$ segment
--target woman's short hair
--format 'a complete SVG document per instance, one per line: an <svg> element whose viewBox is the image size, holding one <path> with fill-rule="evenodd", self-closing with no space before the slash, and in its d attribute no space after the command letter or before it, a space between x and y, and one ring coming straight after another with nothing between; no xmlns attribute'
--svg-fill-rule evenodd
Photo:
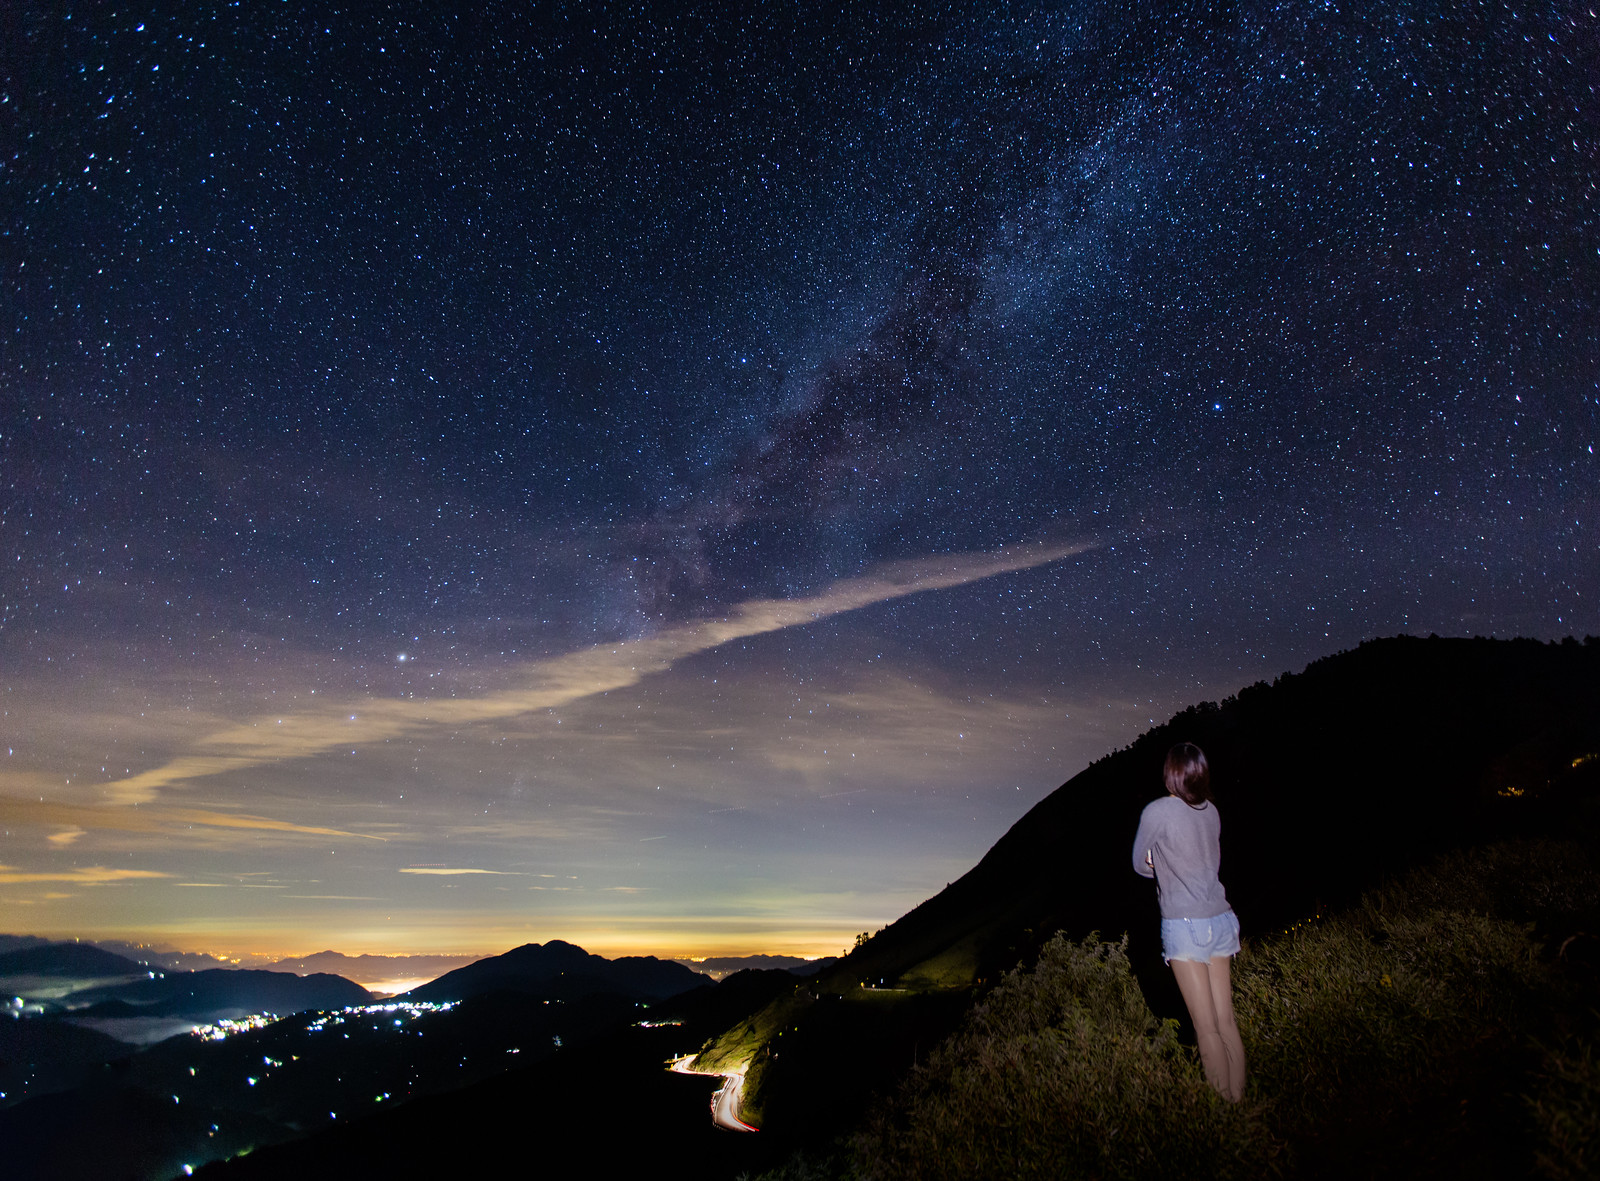
<svg viewBox="0 0 1600 1181"><path fill-rule="evenodd" d="M1209 766L1204 753L1192 743L1182 742L1172 747L1167 756L1164 767L1164 779L1167 790L1194 808L1212 800Z"/></svg>

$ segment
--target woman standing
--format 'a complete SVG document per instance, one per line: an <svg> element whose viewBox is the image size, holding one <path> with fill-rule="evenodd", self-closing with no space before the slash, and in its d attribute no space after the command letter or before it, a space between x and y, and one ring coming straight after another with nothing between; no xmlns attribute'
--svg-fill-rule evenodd
<svg viewBox="0 0 1600 1181"><path fill-rule="evenodd" d="M1133 867L1140 875L1157 878L1164 960L1172 967L1196 1032L1202 1062L1208 1082L1229 1101L1238 1101L1244 1093L1245 1058L1231 999L1230 958L1240 950L1239 926L1218 876L1220 861L1220 820L1211 796L1209 769L1204 753L1191 743L1180 743L1170 750L1163 769L1168 796L1152 802L1143 810L1133 850Z"/></svg>

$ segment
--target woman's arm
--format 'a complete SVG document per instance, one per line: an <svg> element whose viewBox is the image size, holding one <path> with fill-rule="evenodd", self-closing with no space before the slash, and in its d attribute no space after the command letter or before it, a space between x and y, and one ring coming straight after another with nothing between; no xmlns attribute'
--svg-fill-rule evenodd
<svg viewBox="0 0 1600 1181"><path fill-rule="evenodd" d="M1158 836L1158 825L1148 806L1141 818L1132 851L1132 863L1134 871L1147 878L1154 877L1153 856L1153 848Z"/></svg>

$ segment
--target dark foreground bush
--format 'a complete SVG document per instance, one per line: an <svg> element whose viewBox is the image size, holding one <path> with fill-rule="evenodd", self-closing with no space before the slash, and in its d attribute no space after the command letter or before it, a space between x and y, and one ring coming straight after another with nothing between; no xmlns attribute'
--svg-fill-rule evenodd
<svg viewBox="0 0 1600 1181"><path fill-rule="evenodd" d="M1174 1025L1154 1019L1129 968L1125 943L1069 942L1059 935L1045 946L1035 969L1012 971L973 1011L966 1025L910 1076L897 1100L879 1112L856 1138L856 1170L863 1178L1090 1177L1097 1178L1259 1176L1269 1168L1275 1147L1248 1107L1227 1105L1209 1088L1191 1053L1176 1041Z"/></svg>
<svg viewBox="0 0 1600 1181"><path fill-rule="evenodd" d="M1563 968L1550 945L1594 915L1600 882L1583 848L1567 842L1517 841L1449 855L1387 887L1370 893L1350 910L1251 944L1235 965L1235 1002L1250 1064L1250 1100L1260 1105L1264 1121L1291 1145L1290 1164L1297 1173L1409 1166L1422 1172L1445 1171L1450 1160L1496 1158L1496 1168L1528 1174L1541 1159L1549 1176L1578 1175L1559 1162L1580 1159L1595 1130L1593 1079L1581 1055L1542 1055L1536 1042L1587 1027L1582 981Z"/></svg>
<svg viewBox="0 0 1600 1181"><path fill-rule="evenodd" d="M1526 927L1500 919L1445 910L1413 915L1362 908L1250 948L1235 971L1235 1004L1251 1070L1254 1098L1268 1107L1273 1127L1288 1136L1314 1132L1319 1125L1367 1122L1409 1106L1412 1097L1431 1089L1441 1074L1460 1075L1468 1059L1492 1051L1515 1051L1528 1009L1548 984Z"/></svg>
<svg viewBox="0 0 1600 1181"><path fill-rule="evenodd" d="M783 1181L819 1178L1069 1178L1285 1176L1304 1177L1548 1177L1563 1181L1600 1175L1600 1014L1593 1008L1600 968L1600 873L1583 843L1527 839L1451 854L1365 897L1352 909L1248 942L1234 966L1235 1004L1249 1062L1245 1102L1227 1106L1207 1087L1193 1053L1147 1008L1121 943L1050 941L1034 969L1013 971L973 1009L964 1024L871 1115L846 1150L793 1164Z"/></svg>
<svg viewBox="0 0 1600 1181"><path fill-rule="evenodd" d="M1250 1064L1246 1102L1230 1108L1210 1092L1193 1056L1146 1007L1121 945L1051 941L1033 971L1014 971L973 1011L966 1024L873 1116L854 1140L854 1171L863 1178L1092 1177L1286 1175L1457 1175L1460 1165L1501 1175L1593 1177L1600 1138L1600 1066L1593 1051L1592 979L1555 952L1596 929L1600 879L1586 850L1575 842L1515 841L1445 857L1343 912L1249 944L1234 966L1235 1002Z"/></svg>
<svg viewBox="0 0 1600 1181"><path fill-rule="evenodd" d="M1600 1175L1600 1064L1592 1044L1576 1040L1559 1051L1547 1052L1539 1078L1540 1085L1529 1101L1539 1134L1540 1145L1536 1158L1541 1172L1557 1181L1578 1181Z"/></svg>

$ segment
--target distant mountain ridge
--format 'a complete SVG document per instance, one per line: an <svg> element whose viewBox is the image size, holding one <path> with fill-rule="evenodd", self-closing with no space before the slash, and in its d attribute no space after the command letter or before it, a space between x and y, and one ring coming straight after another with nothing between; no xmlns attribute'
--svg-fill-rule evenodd
<svg viewBox="0 0 1600 1181"><path fill-rule="evenodd" d="M57 942L31 946L0 953L0 978L16 976L44 976L70 978L123 976L145 973L149 970L142 964L89 943Z"/></svg>
<svg viewBox="0 0 1600 1181"><path fill-rule="evenodd" d="M681 964L651 956L631 956L608 960L560 939L541 944L531 943L452 971L427 984L402 995L406 999L429 1001L454 1001L497 991L521 992L539 999L574 999L582 996L611 993L647 1000L663 999L707 984L706 978Z"/></svg>
<svg viewBox="0 0 1600 1181"><path fill-rule="evenodd" d="M710 957L700 960L678 960L674 961L719 981L732 974L748 970L782 970L798 976L811 976L836 962L837 957L830 956L811 959L796 956L758 955L723 957Z"/></svg>
<svg viewBox="0 0 1600 1181"><path fill-rule="evenodd" d="M464 955L383 955L365 954L353 956L331 950L326 950L303 957L287 957L263 966L268 970L294 972L298 974L331 973L355 980L376 980L407 975L415 977L436 976L474 962L475 957Z"/></svg>
<svg viewBox="0 0 1600 1181"><path fill-rule="evenodd" d="M204 953L165 950L122 941L52 940L37 936L0 934L0 977L9 975L76 976L107 976L161 970L183 972L210 970L262 970L293 973L302 976L320 973L336 975L358 982L392 979L434 977L475 961L471 955L347 955L330 949L302 957L289 957L248 967ZM9 959L14 953L31 953L35 958ZM118 957L123 963L116 963L105 956Z"/></svg>
<svg viewBox="0 0 1600 1181"><path fill-rule="evenodd" d="M124 983L85 990L72 994L73 1017L95 1017L162 1016L208 1021L223 1015L234 1016L265 1012L286 1015L310 1009L334 1009L370 1003L373 995L358 985L337 975L317 974L305 977L262 969L207 969L196 972L165 972Z"/></svg>
<svg viewBox="0 0 1600 1181"><path fill-rule="evenodd" d="M94 942L97 946L135 960L147 966L171 970L190 971L214 968L234 968L242 965L226 958L199 952L189 952L161 949L142 944L124 941L100 939Z"/></svg>
<svg viewBox="0 0 1600 1181"><path fill-rule="evenodd" d="M55 941L40 936L26 935L0 934L0 954L44 945Z"/></svg>

